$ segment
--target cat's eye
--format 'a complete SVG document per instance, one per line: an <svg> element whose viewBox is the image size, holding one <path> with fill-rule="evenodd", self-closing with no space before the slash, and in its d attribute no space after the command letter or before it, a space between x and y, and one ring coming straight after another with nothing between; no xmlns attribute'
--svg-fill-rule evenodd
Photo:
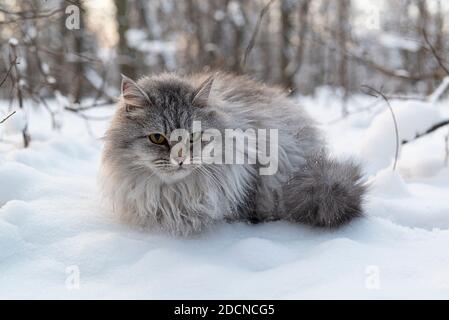
<svg viewBox="0 0 449 320"><path fill-rule="evenodd" d="M160 145L167 144L167 141L164 135L159 133L154 133L149 135L149 138L152 143Z"/></svg>
<svg viewBox="0 0 449 320"><path fill-rule="evenodd" d="M195 132L190 135L190 140L192 143L197 141L202 137L202 133L200 132Z"/></svg>

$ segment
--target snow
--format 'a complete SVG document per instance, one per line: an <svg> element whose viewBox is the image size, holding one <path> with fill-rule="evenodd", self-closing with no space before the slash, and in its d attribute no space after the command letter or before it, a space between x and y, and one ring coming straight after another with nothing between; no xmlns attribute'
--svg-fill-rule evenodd
<svg viewBox="0 0 449 320"><path fill-rule="evenodd" d="M440 85L437 89L433 94L429 96L429 102L432 103L436 103L447 91L449 87L449 76L445 78L444 79Z"/></svg>
<svg viewBox="0 0 449 320"><path fill-rule="evenodd" d="M222 21L226 16L226 13L224 11L220 10L216 10L214 13L214 20L218 21Z"/></svg>
<svg viewBox="0 0 449 320"><path fill-rule="evenodd" d="M6 121L1 125L2 131L6 134L20 134L26 126L26 121L27 117L25 111L24 113L23 109L18 108L14 108L14 109L5 113L2 113L1 111L7 110L6 108L2 108L0 111L0 119L4 119L5 117L13 112L15 112L13 116L12 116Z"/></svg>
<svg viewBox="0 0 449 320"><path fill-rule="evenodd" d="M381 33L383 34L379 34L379 40L382 45L388 48L393 49L399 49L411 52L416 52L420 49L421 45L419 42L407 39L404 38L398 35L393 34Z"/></svg>
<svg viewBox="0 0 449 320"><path fill-rule="evenodd" d="M119 92L117 90L108 86L104 86L104 78L97 73L94 69L90 68L85 71L85 75L86 77L92 85L93 86L98 90L100 90L105 92L107 96L112 97L116 96Z"/></svg>
<svg viewBox="0 0 449 320"><path fill-rule="evenodd" d="M385 106L385 110L374 118L371 125L366 131L364 135L363 142L360 148L362 156L366 164L366 168L369 173L375 172L388 166L393 162L396 148L395 128L392 116L389 110ZM399 142L412 140L418 134L424 132L434 124L439 122L442 118L438 110L433 105L418 101L393 101L392 107L397 121L399 138Z"/></svg>
<svg viewBox="0 0 449 320"><path fill-rule="evenodd" d="M138 46L141 42L146 40L148 36L146 31L139 29L128 29L125 34L126 39L129 46L134 47Z"/></svg>
<svg viewBox="0 0 449 320"><path fill-rule="evenodd" d="M13 37L9 39L8 43L12 46L17 46L18 44L18 40L15 38Z"/></svg>
<svg viewBox="0 0 449 320"><path fill-rule="evenodd" d="M245 25L245 18L243 15L240 5L237 1L230 1L228 5L227 9L230 16L232 20L235 25L241 27Z"/></svg>
<svg viewBox="0 0 449 320"><path fill-rule="evenodd" d="M86 122L72 113L64 113L64 125L56 132L51 131L51 120L42 107L29 110L29 128L33 141L28 149L20 149L20 135L14 130L5 132L0 143L0 298L98 298L241 299L274 298L278 299L345 298L365 299L396 298L449 298L449 172L444 166L444 129L403 148L396 173L390 166L390 153L385 153L388 159L369 173L370 191L366 204L366 216L337 231L324 231L283 222L254 225L223 223L196 237L184 239L139 230L120 224L100 200L97 177L102 144L100 139L106 126L104 121ZM368 112L357 112L338 122L342 106L326 89L315 98L300 97L301 102L325 131L333 154L338 157L357 156L368 164L381 162L382 145L390 146L391 120L382 104ZM392 103L398 117L402 137L410 137L424 123L449 114L449 102L441 101L435 106L412 103ZM368 97L357 97L349 101L349 111L353 112L372 102ZM92 116L111 115L113 106L90 111ZM11 118L10 127L20 128L15 119ZM57 102L52 101L49 108L57 110ZM0 102L0 109L4 110L8 102ZM369 151L373 158L362 156ZM358 146L368 146L367 151Z"/></svg>
<svg viewBox="0 0 449 320"><path fill-rule="evenodd" d="M46 78L46 82L50 84L54 84L56 83L56 79L55 78L51 76L47 76Z"/></svg>
<svg viewBox="0 0 449 320"><path fill-rule="evenodd" d="M127 42L130 47L135 48L139 51L149 53L161 53L172 54L176 52L176 43L172 41L148 40L148 35L146 31L138 29L128 29L125 35Z"/></svg>

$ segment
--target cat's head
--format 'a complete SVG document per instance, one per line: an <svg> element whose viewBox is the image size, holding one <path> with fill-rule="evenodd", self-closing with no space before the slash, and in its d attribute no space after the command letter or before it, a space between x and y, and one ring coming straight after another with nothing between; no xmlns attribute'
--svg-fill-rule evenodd
<svg viewBox="0 0 449 320"><path fill-rule="evenodd" d="M106 136L106 147L108 155L117 159L120 164L131 168L148 169L149 174L154 174L165 182L169 183L178 181L183 179L196 171L203 171L205 164L194 159L193 145L198 142L204 148L207 143L202 141L201 136L202 132L194 132L193 123L201 123L201 131L211 129L222 130L225 126L225 117L211 106L210 97L214 80L213 76L205 77L199 81L191 83L183 78L169 74L164 74L156 77L144 78L136 82L123 76L121 88L122 93L118 105L118 109Z"/></svg>

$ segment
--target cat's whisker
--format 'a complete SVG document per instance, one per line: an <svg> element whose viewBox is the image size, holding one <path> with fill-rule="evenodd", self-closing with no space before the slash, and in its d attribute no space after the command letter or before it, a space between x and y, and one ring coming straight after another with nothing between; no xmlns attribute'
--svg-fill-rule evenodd
<svg viewBox="0 0 449 320"><path fill-rule="evenodd" d="M206 177L209 178L212 183L219 189L221 189L221 187L219 179L212 173L208 171L207 170L205 167L199 166L198 169L200 173L201 174Z"/></svg>

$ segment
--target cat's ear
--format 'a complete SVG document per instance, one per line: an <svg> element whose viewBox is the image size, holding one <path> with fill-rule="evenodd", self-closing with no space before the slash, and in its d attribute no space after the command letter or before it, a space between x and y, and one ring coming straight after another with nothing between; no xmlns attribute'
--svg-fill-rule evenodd
<svg viewBox="0 0 449 320"><path fill-rule="evenodd" d="M122 74L121 92L127 111L130 111L137 108L143 108L146 104L151 103L151 101L146 93L138 86L136 82Z"/></svg>
<svg viewBox="0 0 449 320"><path fill-rule="evenodd" d="M194 105L201 106L207 106L209 97L212 87L214 80L214 75L212 75L205 80L194 93L192 102Z"/></svg>

